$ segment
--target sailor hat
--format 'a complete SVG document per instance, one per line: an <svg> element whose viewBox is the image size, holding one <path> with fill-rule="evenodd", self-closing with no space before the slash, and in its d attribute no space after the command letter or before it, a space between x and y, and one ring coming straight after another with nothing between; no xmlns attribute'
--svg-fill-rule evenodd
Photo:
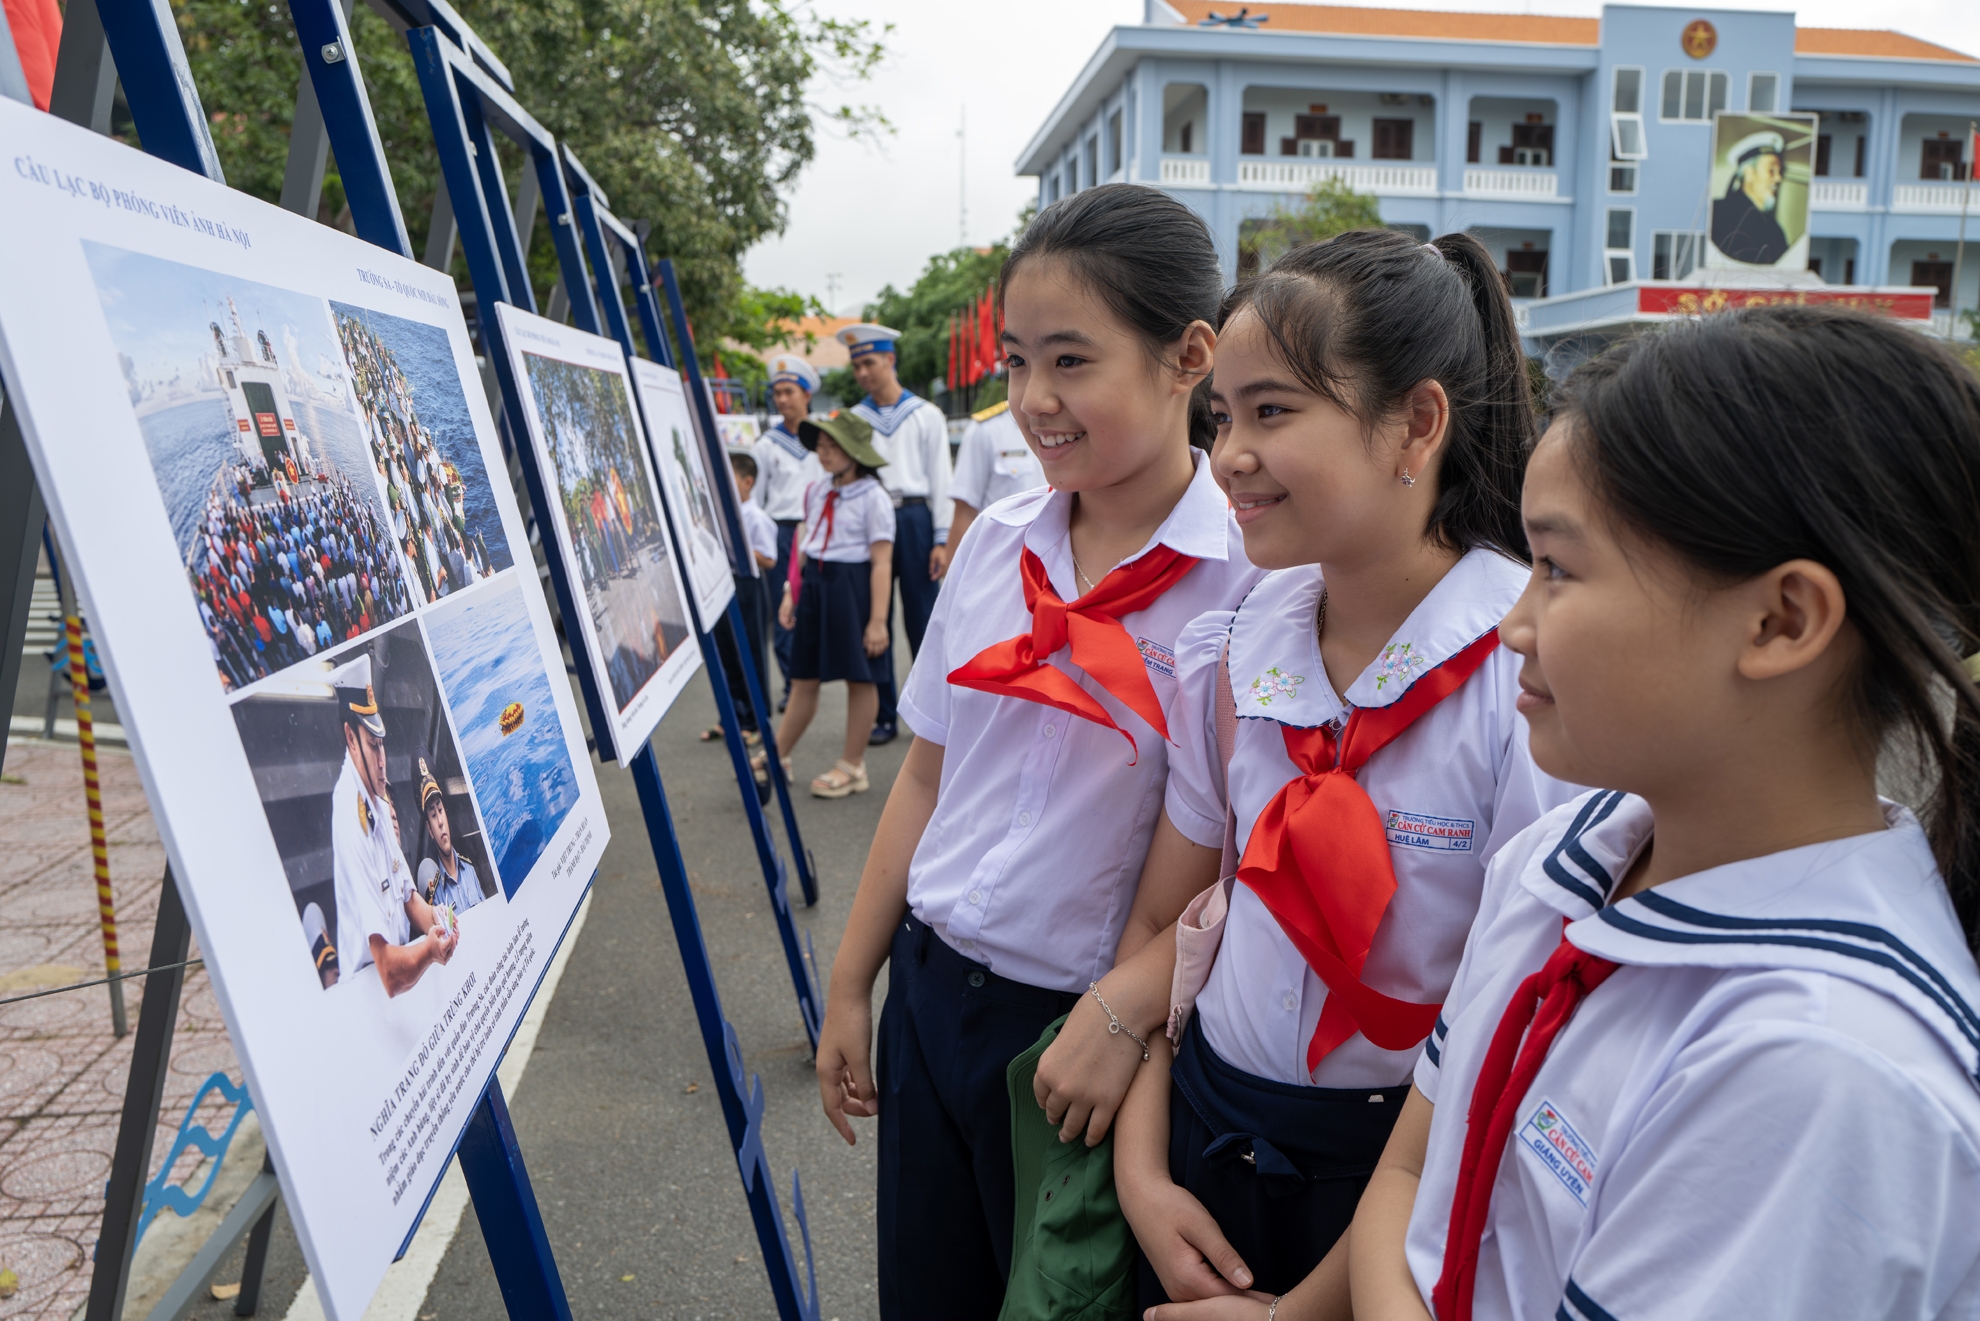
<svg viewBox="0 0 1980 1321"><path fill-rule="evenodd" d="M821 385L821 379L816 369L796 354L785 353L773 356L768 362L769 382L773 386L781 382L789 382L795 384L807 394L817 394Z"/></svg>
<svg viewBox="0 0 1980 1321"><path fill-rule="evenodd" d="M419 774L420 804L423 813L434 799L444 799L443 794L424 757L420 757L417 762Z"/></svg>
<svg viewBox="0 0 1980 1321"><path fill-rule="evenodd" d="M1764 154L1785 155L1785 141L1781 133L1763 130L1746 136L1735 143L1729 153L1736 168Z"/></svg>
<svg viewBox="0 0 1980 1321"><path fill-rule="evenodd" d="M896 342L901 336L901 332L884 326L870 323L861 323L847 326L836 332L835 338L847 346L850 357L856 359L867 354L896 352Z"/></svg>
<svg viewBox="0 0 1980 1321"><path fill-rule="evenodd" d="M333 671L330 678L345 723L362 726L381 739L385 737L386 733L373 687L371 657L365 652Z"/></svg>

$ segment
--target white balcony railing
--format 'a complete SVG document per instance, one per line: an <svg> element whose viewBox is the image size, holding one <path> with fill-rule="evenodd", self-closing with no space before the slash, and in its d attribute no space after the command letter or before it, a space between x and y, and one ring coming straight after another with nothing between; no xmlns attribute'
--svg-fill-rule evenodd
<svg viewBox="0 0 1980 1321"><path fill-rule="evenodd" d="M1951 182L1946 183L1900 184L1893 189L1892 210L1919 212L1958 212L1969 187L1967 183ZM1980 191L1973 195L1970 205L1976 213L1980 213Z"/></svg>
<svg viewBox="0 0 1980 1321"><path fill-rule="evenodd" d="M1164 156L1161 160L1160 180L1163 184L1207 186L1210 182L1210 165L1207 157L1185 156Z"/></svg>
<svg viewBox="0 0 1980 1321"><path fill-rule="evenodd" d="M1860 181L1841 181L1818 178L1811 180L1810 202L1813 209L1820 210L1860 211L1866 209L1868 196L1867 183Z"/></svg>
<svg viewBox="0 0 1980 1321"><path fill-rule="evenodd" d="M1467 195L1521 199L1554 199L1558 192L1558 176L1553 170L1508 168L1467 168L1464 173L1464 190Z"/></svg>
<svg viewBox="0 0 1980 1321"><path fill-rule="evenodd" d="M1317 161L1242 161L1239 166L1239 187L1248 189L1300 193L1329 179L1339 178L1355 191L1378 194L1435 196L1437 189L1435 165L1364 163Z"/></svg>

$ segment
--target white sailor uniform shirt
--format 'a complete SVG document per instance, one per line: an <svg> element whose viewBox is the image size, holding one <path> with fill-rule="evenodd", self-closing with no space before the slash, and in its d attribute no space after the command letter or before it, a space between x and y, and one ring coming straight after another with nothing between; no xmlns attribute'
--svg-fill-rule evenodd
<svg viewBox="0 0 1980 1321"><path fill-rule="evenodd" d="M982 514L960 546L900 701L901 714L916 735L945 747L937 804L909 866L908 901L915 916L961 953L1022 984L1079 992L1111 968L1153 833L1168 765L1168 746L1156 731L1073 665L1066 647L1048 659L1089 693L1136 742L1136 756L1121 733L1045 705L950 684L947 676L986 648L1032 630L1019 566L1025 548L1037 555L1063 601L1079 597L1068 543L1072 495L1040 489L998 503ZM1164 544L1198 562L1147 609L1121 616L1168 720L1175 693L1175 644L1183 627L1200 613L1233 606L1262 574L1244 556L1241 535L1203 454L1192 452L1195 474L1182 498L1131 562Z"/></svg>
<svg viewBox="0 0 1980 1321"><path fill-rule="evenodd" d="M951 466L946 419L937 406L905 389L893 405L880 406L869 396L851 410L873 427L872 445L888 463L878 472L881 483L896 501L914 496L925 499L933 521L935 545L945 545L952 519Z"/></svg>
<svg viewBox="0 0 1980 1321"><path fill-rule="evenodd" d="M1905 808L1885 804L1886 830L1732 863L1665 883L1612 905L1606 900L1652 833L1648 804L1617 792L1595 792L1556 810L1508 846L1494 863L1464 961L1414 1079L1436 1108L1406 1244L1410 1270L1426 1300L1439 1277L1473 1086L1513 989L1543 964L1562 938L1621 966L1578 1006L1522 1099L1497 1174L1476 1273L1477 1321L1700 1321L1711 1318L1974 1318L1980 1308L1980 982L1923 830Z"/></svg>
<svg viewBox="0 0 1980 1321"><path fill-rule="evenodd" d="M801 520L804 515L804 491L812 482L825 479L826 475L815 454L805 448L795 434L787 430L781 419L755 443L752 452L758 466L758 476L751 498L773 521L788 522Z"/></svg>
<svg viewBox="0 0 1980 1321"><path fill-rule="evenodd" d="M857 563L871 560L871 544L895 539L895 515L892 503L875 479L864 475L836 489L829 480L815 482L806 490L804 538L800 546L806 559L826 562ZM825 513L828 496L836 490L828 541Z"/></svg>
<svg viewBox="0 0 1980 1321"><path fill-rule="evenodd" d="M957 452L954 476L950 490L951 499L966 502L979 513L1000 499L1048 484L1041 465L1027 444L1012 412L1007 408L989 420L972 422L965 430Z"/></svg>
<svg viewBox="0 0 1980 1321"><path fill-rule="evenodd" d="M1377 658L1347 689L1345 702L1334 693L1320 657L1315 621L1324 583L1317 564L1276 571L1251 592L1235 615L1209 615L1186 631L1181 647L1183 710L1171 759L1165 810L1178 831L1202 846L1222 848L1228 792L1241 856L1258 816L1283 785L1302 774L1287 753L1280 727L1338 726L1355 709L1391 706L1420 678L1493 629L1519 596L1531 571L1496 551L1480 548L1467 553L1413 610ZM1522 829L1581 790L1546 776L1531 762L1526 723L1516 712L1520 657L1501 646L1465 682L1370 759L1356 776L1386 825L1397 888L1376 930L1362 973L1367 986L1412 1003L1440 1003L1456 973L1492 856ZM1220 1058L1249 1074L1287 1084L1363 1089L1397 1085L1407 1080L1420 1050L1388 1051L1356 1032L1307 1073L1306 1052L1329 992L1256 894L1240 882L1233 887L1219 953L1195 1007L1207 1042ZM1238 725L1227 788L1216 739L1213 687L1225 638Z"/></svg>
<svg viewBox="0 0 1980 1321"><path fill-rule="evenodd" d="M411 923L405 907L414 890L415 878L405 859L386 801L369 795L347 750L332 796L333 877L336 906L336 946L343 977L373 963L368 937L376 933L392 946L404 945L412 938Z"/></svg>
<svg viewBox="0 0 1980 1321"><path fill-rule="evenodd" d="M740 514L746 541L753 553L773 559L777 556L777 527L770 516L753 500L743 504Z"/></svg>

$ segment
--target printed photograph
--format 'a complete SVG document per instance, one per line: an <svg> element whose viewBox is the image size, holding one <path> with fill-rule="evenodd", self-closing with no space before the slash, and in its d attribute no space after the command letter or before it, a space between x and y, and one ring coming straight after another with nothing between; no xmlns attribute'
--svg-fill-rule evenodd
<svg viewBox="0 0 1980 1321"><path fill-rule="evenodd" d="M232 706L236 727L256 780L263 810L280 852L299 923L300 941L324 989L375 975L393 997L415 986L429 968L450 960L471 923L463 921L472 908L497 897L489 844L470 792L467 775L418 626L409 620L373 637L293 666Z"/></svg>
<svg viewBox="0 0 1980 1321"><path fill-rule="evenodd" d="M1768 267L1797 270L1806 269L1810 189L1818 119L1815 114L1720 114L1715 118L1710 193L1712 205L1706 266Z"/></svg>
<svg viewBox="0 0 1980 1321"><path fill-rule="evenodd" d="M548 675L544 671L519 581L514 575L480 590L446 600L422 617L487 832L487 849L504 894L515 895L579 798L579 787Z"/></svg>
<svg viewBox="0 0 1980 1321"><path fill-rule="evenodd" d="M690 625L641 438L621 374L538 354L523 353L525 372L554 469L560 508L616 708L622 712L689 636Z"/></svg>
<svg viewBox="0 0 1980 1321"><path fill-rule="evenodd" d="M333 301L336 330L375 470L384 486L394 541L409 568L408 582L423 603L452 593L510 566L512 562L448 336L438 327Z"/></svg>
<svg viewBox="0 0 1980 1321"><path fill-rule="evenodd" d="M713 622L706 617L724 605L734 585L721 514L677 373L636 364L645 413L661 473L663 489L682 543L688 576L707 625Z"/></svg>
<svg viewBox="0 0 1980 1321"><path fill-rule="evenodd" d="M404 615L415 603L353 408L351 382L323 300L86 240L84 250L160 492L207 637L218 680L230 693Z"/></svg>

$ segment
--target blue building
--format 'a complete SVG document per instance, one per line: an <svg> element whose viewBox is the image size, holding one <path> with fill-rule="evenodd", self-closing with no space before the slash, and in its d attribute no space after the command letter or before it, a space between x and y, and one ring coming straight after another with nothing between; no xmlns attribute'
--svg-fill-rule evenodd
<svg viewBox="0 0 1980 1321"><path fill-rule="evenodd" d="M1205 217L1234 277L1248 231L1328 177L1377 196L1384 221L1425 235L1469 229L1496 255L1537 338L1630 319L1662 282L1700 281L1714 113L1809 111L1820 116L1810 193L1809 270L1829 286L1928 287L1908 302L1947 321L1962 201L1972 164L1968 121L1980 120L1980 60L1897 32L1798 28L1791 13L1606 5L1599 19L1374 9L1294 3L1234 5L1212 0L1147 0L1143 24L1117 26L1101 43L1016 163L1019 174L1038 176L1041 205L1094 183L1128 179L1163 186ZM1969 310L1980 300L1980 216L1975 216L1956 301Z"/></svg>

